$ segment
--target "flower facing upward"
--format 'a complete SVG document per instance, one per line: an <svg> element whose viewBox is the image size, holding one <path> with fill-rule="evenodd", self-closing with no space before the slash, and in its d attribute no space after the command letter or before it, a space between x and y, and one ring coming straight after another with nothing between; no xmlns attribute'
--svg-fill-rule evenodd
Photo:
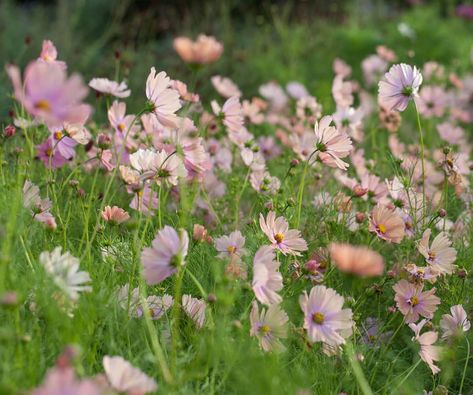
<svg viewBox="0 0 473 395"><path fill-rule="evenodd" d="M435 291L435 288L423 292L423 284L413 284L404 279L401 280L392 287L395 292L395 300L398 308L405 317L406 323L416 322L420 316L430 319L432 318L440 302L440 298L434 295Z"/></svg>
<svg viewBox="0 0 473 395"><path fill-rule="evenodd" d="M246 255L246 250L244 249L245 241L245 237L238 230L233 232L227 236L225 235L220 237L215 240L215 246L218 252L218 257L222 258L231 257L234 255L241 256Z"/></svg>
<svg viewBox="0 0 473 395"><path fill-rule="evenodd" d="M207 36L203 34L200 34L195 42L186 37L178 37L174 39L173 44L174 48L180 57L187 63L204 64L212 63L219 59L223 51L223 45L212 36Z"/></svg>
<svg viewBox="0 0 473 395"><path fill-rule="evenodd" d="M278 272L279 264L275 259L275 254L273 249L268 246L262 246L255 254L253 266L253 278L252 287L256 297L260 302L266 305L278 304L282 301L282 297L276 293L283 288L282 274Z"/></svg>
<svg viewBox="0 0 473 395"><path fill-rule="evenodd" d="M370 217L369 231L374 233L383 240L394 243L400 243L405 234L405 224L402 218L393 210L381 205L377 205L373 210Z"/></svg>
<svg viewBox="0 0 473 395"><path fill-rule="evenodd" d="M359 276L365 277L378 276L382 274L384 269L384 264L382 256L376 252L364 246L354 246L347 244L332 243L329 248L332 261L339 270Z"/></svg>
<svg viewBox="0 0 473 395"><path fill-rule="evenodd" d="M124 210L121 208L117 206L109 207L111 206L106 206L102 212L101 215L104 220L113 224L120 224L126 221L130 218L129 214Z"/></svg>
<svg viewBox="0 0 473 395"><path fill-rule="evenodd" d="M116 390L121 392L125 392L129 394L138 394L143 395L157 390L157 385L154 379L148 376L139 369L133 366L131 363L119 356L105 356L103 359L103 364L106 376L111 386Z"/></svg>
<svg viewBox="0 0 473 395"><path fill-rule="evenodd" d="M412 340L418 342L420 346L419 354L422 360L427 363L433 374L436 374L440 372L440 368L439 368L433 363L439 360L440 356L441 348L433 345L437 341L438 337L438 333L433 331L425 332L420 336L420 332L428 320L424 319L417 324L411 323L410 322L409 326L414 332L415 335Z"/></svg>
<svg viewBox="0 0 473 395"><path fill-rule="evenodd" d="M99 92L104 94L108 94L120 98L125 98L130 96L131 92L128 87L125 81L123 81L120 83L103 78L93 78L89 83L89 87Z"/></svg>
<svg viewBox="0 0 473 395"><path fill-rule="evenodd" d="M258 338L261 347L265 352L274 351L281 351L285 349L279 339L287 337L287 329L288 315L277 305L271 305L267 310L263 308L260 313L256 302L254 300L250 314L250 320L251 326L250 331L250 335Z"/></svg>
<svg viewBox="0 0 473 395"><path fill-rule="evenodd" d="M332 120L332 116L325 116L321 118L320 122L315 122L314 129L316 139L315 144L318 153L318 157L325 165L332 167L337 167L345 171L349 165L340 159L349 155L349 154L352 149L352 140L346 135L341 133L333 126L331 126Z"/></svg>
<svg viewBox="0 0 473 395"><path fill-rule="evenodd" d="M429 248L429 241L431 233L431 229L426 229L423 234L422 238L418 244L418 250L424 257L427 263L440 274L452 274L455 269L453 262L455 262L457 253L455 249L451 247L451 242L445 232L440 232L434 239Z"/></svg>
<svg viewBox="0 0 473 395"><path fill-rule="evenodd" d="M267 236L271 243L271 247L280 251L285 255L294 255L299 256L301 251L307 250L307 242L302 238L299 230L293 229L289 230L289 225L285 218L281 216L276 218L276 212L270 211L267 215L266 220L260 213L259 223L262 230Z"/></svg>
<svg viewBox="0 0 473 395"><path fill-rule="evenodd" d="M322 342L334 346L345 343L345 337L350 334L354 324L352 320L352 313L351 309L342 309L345 299L334 290L321 285L313 286L308 296L306 291L300 296L299 301L301 308L304 313L304 327L307 331L308 337L311 342Z"/></svg>
<svg viewBox="0 0 473 395"><path fill-rule="evenodd" d="M468 320L467 315L462 305L456 305L452 306L450 310L451 314L444 314L441 319L440 326L443 332L442 339L448 339L453 338L464 332L466 332L470 329L471 325L470 321Z"/></svg>
<svg viewBox="0 0 473 395"><path fill-rule="evenodd" d="M181 229L179 235L176 230L169 226L164 226L157 234L152 242L152 246L144 249L141 255L141 259L144 269L144 277L148 285L158 284L175 273L179 267L185 264L184 259L187 256L189 239L186 231Z"/></svg>
<svg viewBox="0 0 473 395"><path fill-rule="evenodd" d="M171 88L171 81L164 71L162 71L157 74L155 68L152 67L146 83L146 96L158 121L162 124L169 127L178 127L178 118L174 113L181 108L181 104L179 100L179 93L175 90Z"/></svg>
<svg viewBox="0 0 473 395"><path fill-rule="evenodd" d="M389 71L385 75L385 80L379 81L379 104L389 111L395 110L400 111L404 111L407 107L409 100L417 96L419 88L422 82L422 76L419 70L415 67L405 64L396 64L391 67Z"/></svg>

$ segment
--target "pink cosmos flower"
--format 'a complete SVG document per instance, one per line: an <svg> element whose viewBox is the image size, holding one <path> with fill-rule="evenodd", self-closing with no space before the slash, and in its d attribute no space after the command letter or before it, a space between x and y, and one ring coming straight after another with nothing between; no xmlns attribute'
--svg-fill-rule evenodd
<svg viewBox="0 0 473 395"><path fill-rule="evenodd" d="M300 99L296 101L296 114L298 118L302 120L306 120L309 122L313 122L321 116L322 110L322 105L318 103L315 97L308 95L310 96L305 96Z"/></svg>
<svg viewBox="0 0 473 395"><path fill-rule="evenodd" d="M439 86L424 86L420 91L419 96L416 102L417 107L421 115L426 118L440 117L444 114L447 104L447 96L445 91Z"/></svg>
<svg viewBox="0 0 473 395"><path fill-rule="evenodd" d="M306 241L302 238L299 230L293 229L289 230L289 225L285 218L281 216L276 218L276 212L270 211L267 215L266 220L260 213L259 223L262 230L267 236L271 243L271 247L279 250L282 254L287 255L286 254L300 256L300 251L306 251L308 247Z"/></svg>
<svg viewBox="0 0 473 395"><path fill-rule="evenodd" d="M184 166L187 173L188 180L193 180L202 181L205 173L211 169L211 161L209 155L206 151L203 144L204 140L201 138L183 138L180 143L180 148L182 149Z"/></svg>
<svg viewBox="0 0 473 395"><path fill-rule="evenodd" d="M272 195L276 194L279 189L280 189L281 183L277 177L271 176L269 172L265 171L255 171L250 174L250 183L253 188L258 192L262 194L268 195Z"/></svg>
<svg viewBox="0 0 473 395"><path fill-rule="evenodd" d="M332 68L333 72L337 75L339 75L343 78L350 76L352 72L352 68L343 60L339 58L335 58L332 64Z"/></svg>
<svg viewBox="0 0 473 395"><path fill-rule="evenodd" d="M117 132L121 134L121 137L123 137L131 126L135 115L126 115L126 104L122 102L114 101L108 111L108 119L111 125L115 130Z"/></svg>
<svg viewBox="0 0 473 395"><path fill-rule="evenodd" d="M258 301L266 305L278 304L282 301L282 297L276 293L283 288L282 274L278 272L279 264L275 259L274 249L268 246L262 246L256 253L253 262L253 278L252 287Z"/></svg>
<svg viewBox="0 0 473 395"><path fill-rule="evenodd" d="M188 91L188 89L187 85L183 82L179 80L172 80L171 83L171 87L177 91L182 99L183 100L190 102L195 103L199 102L200 99L198 94Z"/></svg>
<svg viewBox="0 0 473 395"><path fill-rule="evenodd" d="M223 52L223 45L212 36L207 36L203 34L200 34L195 42L185 37L178 37L174 39L173 44L174 48L180 57L187 63L206 64L214 62L218 60Z"/></svg>
<svg viewBox="0 0 473 395"><path fill-rule="evenodd" d="M419 251L424 257L427 263L440 274L452 274L455 269L453 262L455 262L457 253L455 249L451 247L451 242L445 232L440 232L434 239L429 248L429 241L431 234L431 229L426 229L423 234L422 238L419 242L417 247Z"/></svg>
<svg viewBox="0 0 473 395"><path fill-rule="evenodd" d="M99 92L104 94L108 94L120 98L125 98L130 96L131 92L127 85L125 81L119 83L115 81L108 80L107 78L95 78L90 81L88 85L93 89Z"/></svg>
<svg viewBox="0 0 473 395"><path fill-rule="evenodd" d="M227 236L225 235L220 237L215 240L215 246L218 252L218 257L223 258L231 257L234 255L242 256L246 255L247 251L244 247L245 243L245 237L238 230L233 232Z"/></svg>
<svg viewBox="0 0 473 395"><path fill-rule="evenodd" d="M430 319L432 318L440 302L440 298L434 295L435 291L435 288L423 292L424 284L413 284L403 279L394 285L393 288L396 293L395 298L396 303L399 310L405 317L406 323L416 322L420 316Z"/></svg>
<svg viewBox="0 0 473 395"><path fill-rule="evenodd" d="M383 59L388 62L393 62L397 60L397 57L394 51L387 47L383 45L380 45L376 47L376 51L378 55L379 56Z"/></svg>
<svg viewBox="0 0 473 395"><path fill-rule="evenodd" d="M270 102L270 106L272 111L277 112L282 110L285 108L288 101L288 98L282 87L278 83L271 81L259 87L259 92L261 96Z"/></svg>
<svg viewBox="0 0 473 395"><path fill-rule="evenodd" d="M212 109L215 115L222 117L223 123L228 130L232 132L238 132L243 127L243 123L244 119L241 105L238 97L234 96L228 99L224 104L222 108L214 101L211 102Z"/></svg>
<svg viewBox="0 0 473 395"><path fill-rule="evenodd" d="M23 206L27 209L29 209L32 216L35 220L46 225L50 229L54 230L57 226L55 219L53 215L50 211L52 206L51 200L47 198L41 200L39 187L27 180L26 180L23 187Z"/></svg>
<svg viewBox="0 0 473 395"><path fill-rule="evenodd" d="M374 54L364 59L361 64L364 78L368 86L374 85L376 81L378 81L384 72L385 73L388 66L388 63L378 55Z"/></svg>
<svg viewBox="0 0 473 395"><path fill-rule="evenodd" d="M309 94L306 88L302 83L295 81L291 81L286 84L286 90L287 92L293 99L298 100L304 97L309 96Z"/></svg>
<svg viewBox="0 0 473 395"><path fill-rule="evenodd" d="M119 356L105 356L103 359L104 370L108 380L113 389L120 392L124 392L130 395L143 395L157 390L157 384L155 380L148 376L139 369L133 366L131 363Z"/></svg>
<svg viewBox="0 0 473 395"><path fill-rule="evenodd" d="M15 66L7 66L7 72L13 84L15 97L36 120L46 123L49 127L60 126L64 123L68 123L72 124L81 123L91 115L92 107L86 104L82 104L82 100L87 96L88 90L83 84L81 77L75 74L68 78L64 69L59 65L52 63L40 62L36 61L29 64L26 69L24 75L24 83L22 87L19 69Z"/></svg>
<svg viewBox="0 0 473 395"><path fill-rule="evenodd" d="M129 214L124 210L121 208L116 206L110 207L111 206L106 206L102 212L101 215L104 220L113 224L120 224L126 221L130 218Z"/></svg>
<svg viewBox="0 0 473 395"><path fill-rule="evenodd" d="M391 67L389 71L385 75L385 80L379 81L379 97L378 95L379 104L389 111L395 110L399 111L403 111L406 109L410 99L417 97L418 90L422 82L422 76L419 70L415 67L405 64L396 64Z"/></svg>
<svg viewBox="0 0 473 395"><path fill-rule="evenodd" d="M40 61L57 65L64 69L68 68L67 67L66 63L63 61L58 61L57 59L58 53L56 48L52 41L48 40L44 40L42 44L42 49L39 59L38 57L38 61Z"/></svg>
<svg viewBox="0 0 473 395"><path fill-rule="evenodd" d="M287 314L277 305L271 305L267 310L263 308L259 313L258 305L255 300L252 305L252 309L250 313L250 322L251 326L250 331L250 335L258 338L261 349L266 352L273 351L280 351L284 350L284 347L280 340L287 337L287 323L289 320Z"/></svg>
<svg viewBox="0 0 473 395"><path fill-rule="evenodd" d="M440 326L443 332L442 339L450 339L456 337L464 332L466 332L471 328L471 324L467 317L467 315L462 305L455 305L450 308L451 315L447 314L442 315Z"/></svg>
<svg viewBox="0 0 473 395"><path fill-rule="evenodd" d="M448 143L454 145L462 145L465 140L465 136L464 129L459 126L455 126L448 122L444 122L436 125L436 127L440 137Z"/></svg>
<svg viewBox="0 0 473 395"><path fill-rule="evenodd" d="M175 273L179 267L185 264L184 258L186 257L188 250L188 246L189 240L187 232L181 229L179 235L173 227L166 226L157 232L156 236L152 242L152 247L144 249L141 255L141 259L144 269L144 277L148 285L158 284Z"/></svg>
<svg viewBox="0 0 473 395"><path fill-rule="evenodd" d="M211 82L214 87L219 94L225 98L229 98L233 96L240 98L243 95L237 85L230 79L219 75L216 75L211 78Z"/></svg>
<svg viewBox="0 0 473 395"><path fill-rule="evenodd" d="M281 149L277 144L273 136L260 136L258 139L258 145L260 149L260 151L263 155L266 160L268 160L277 157L282 153Z"/></svg>
<svg viewBox="0 0 473 395"><path fill-rule="evenodd" d="M38 151L38 159L42 161L45 167L55 169L64 166L68 160L62 155L60 151L55 149L55 143L52 137L48 138L42 143L36 147Z"/></svg>
<svg viewBox="0 0 473 395"><path fill-rule="evenodd" d="M182 300L182 306L185 312L189 318L193 320L195 324L199 329L203 328L205 321L205 317L206 305L204 301L200 299L194 298L190 295L183 295Z"/></svg>
<svg viewBox="0 0 473 395"><path fill-rule="evenodd" d="M257 102L256 103L255 98L251 101L251 102L247 100L243 100L242 105L242 110L245 117L245 119L247 119L249 123L254 124L261 124L264 120L264 115L261 111L261 109Z"/></svg>
<svg viewBox="0 0 473 395"><path fill-rule="evenodd" d="M378 276L382 274L384 269L384 262L382 256L376 252L364 246L354 246L347 244L331 243L329 247L332 262L341 271L354 274L358 276L365 277Z"/></svg>
<svg viewBox="0 0 473 395"><path fill-rule="evenodd" d="M354 101L353 91L353 87L352 83L348 81L344 81L342 76L338 75L337 74L333 82L332 89L332 95L334 100L338 107L348 107L352 105Z"/></svg>
<svg viewBox="0 0 473 395"><path fill-rule="evenodd" d="M312 288L308 296L306 291L300 296L299 301L302 310L304 314L304 327L307 331L308 337L311 342L322 342L334 346L346 343L344 338L350 335L354 324L352 318L353 313L351 309L342 309L345 299L334 290L321 285L317 285Z"/></svg>
<svg viewBox="0 0 473 395"><path fill-rule="evenodd" d="M175 90L171 88L171 81L164 71L157 74L155 68L152 67L146 83L146 95L152 107L152 111L155 115L158 121L162 124L169 127L178 127L178 118L174 113L181 108L181 104L179 100L179 93Z"/></svg>
<svg viewBox="0 0 473 395"><path fill-rule="evenodd" d="M370 217L369 231L374 233L379 237L387 242L399 244L405 236L405 224L403 219L398 215L396 211L388 208L388 207L378 204L373 210Z"/></svg>
<svg viewBox="0 0 473 395"><path fill-rule="evenodd" d="M420 332L428 320L424 319L418 323L420 324L409 323L409 327L414 331L415 335L411 340L418 342L420 346L419 354L421 358L429 367L434 375L440 372L440 367L439 369L433 362L440 360L440 356L441 348L433 345L437 341L438 337L438 333L434 331L425 332L420 336Z"/></svg>
<svg viewBox="0 0 473 395"><path fill-rule="evenodd" d="M340 159L348 156L352 148L352 141L348 136L341 133L333 126L329 126L332 122L332 116L325 116L321 118L320 122L315 122L314 129L316 139L315 144L318 151L318 157L323 163L331 167L337 167L344 171L350 166L345 162Z"/></svg>

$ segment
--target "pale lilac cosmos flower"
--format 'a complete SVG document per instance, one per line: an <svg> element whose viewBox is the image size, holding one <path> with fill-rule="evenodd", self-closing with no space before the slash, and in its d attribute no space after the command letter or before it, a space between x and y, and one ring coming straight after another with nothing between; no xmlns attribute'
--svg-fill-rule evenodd
<svg viewBox="0 0 473 395"><path fill-rule="evenodd" d="M38 59L38 61L48 63L55 64L59 66L64 69L68 68L67 67L67 64L63 61L61 61L57 60L58 53L56 48L53 42L49 40L44 40L42 44L42 50Z"/></svg>
<svg viewBox="0 0 473 395"><path fill-rule="evenodd" d="M212 101L211 104L212 109L215 115L222 118L222 122L229 132L234 132L238 133L243 126L244 120L242 108L238 97L232 95L225 103L221 109L216 101Z"/></svg>
<svg viewBox="0 0 473 395"><path fill-rule="evenodd" d="M214 87L219 94L225 98L229 98L233 96L240 98L243 95L237 85L230 79L219 75L214 75L216 76L211 77L211 82Z"/></svg>
<svg viewBox="0 0 473 395"><path fill-rule="evenodd" d="M352 318L353 312L349 309L343 309L344 299L334 290L321 285L313 286L308 296L306 291L300 296L299 301L301 308L304 313L304 327L307 331L308 337L311 342L322 342L334 346L346 343L344 338L351 334L352 328L354 324Z"/></svg>
<svg viewBox="0 0 473 395"><path fill-rule="evenodd" d="M424 332L421 336L420 332L428 320L424 319L418 323L420 324L409 323L409 327L414 331L415 336L411 340L418 342L420 346L419 354L421 358L429 367L434 375L440 372L440 368L434 364L434 362L440 360L440 356L441 348L433 345L437 341L438 337L438 333L434 331Z"/></svg>
<svg viewBox="0 0 473 395"><path fill-rule="evenodd" d="M190 295L183 295L182 300L182 306L186 314L189 318L193 320L197 328L201 329L204 325L205 321L205 317L206 305L204 301L200 299L194 298Z"/></svg>
<svg viewBox="0 0 473 395"><path fill-rule="evenodd" d="M266 220L260 213L259 223L262 230L267 236L271 243L271 247L280 251L285 255L294 255L299 256L301 251L307 250L307 243L301 236L300 231L296 229L289 229L288 223L284 217L276 217L276 212L270 211L267 215Z"/></svg>
<svg viewBox="0 0 473 395"><path fill-rule="evenodd" d="M266 352L273 351L281 351L285 348L279 339L284 338L287 336L287 329L288 315L277 305L271 305L267 310L263 308L260 313L256 302L254 300L250 314L250 320L251 326L250 331L250 335L258 338L261 349Z"/></svg>
<svg viewBox="0 0 473 395"><path fill-rule="evenodd" d="M471 327L471 324L467 317L467 314L462 305L456 305L452 306L450 310L451 314L444 314L441 319L440 326L443 332L442 339L450 339L458 336L463 333L468 331Z"/></svg>
<svg viewBox="0 0 473 395"><path fill-rule="evenodd" d="M282 274L278 270L279 266L279 262L275 260L275 256L274 249L268 246L262 246L256 253L253 262L253 278L252 287L256 297L261 303L267 305L278 304L282 301L282 297L276 293L283 288Z"/></svg>
<svg viewBox="0 0 473 395"><path fill-rule="evenodd" d="M90 87L98 92L111 95L120 98L125 98L130 96L131 92L127 85L125 81L119 83L115 81L108 80L107 78L93 78L89 83L89 87Z"/></svg>
<svg viewBox="0 0 473 395"><path fill-rule="evenodd" d="M174 228L167 226L158 231L155 238L152 242L152 246L144 249L141 255L141 259L144 269L144 277L148 285L158 284L175 273L181 266L185 264L184 259L187 256L189 240L187 232L181 229L179 235Z"/></svg>
<svg viewBox="0 0 473 395"><path fill-rule="evenodd" d="M218 252L218 257L223 258L232 257L233 255L242 256L246 255L247 251L244 247L245 243L245 238L239 230L232 232L229 236L225 235L220 237L215 240L215 246Z"/></svg>
<svg viewBox="0 0 473 395"><path fill-rule="evenodd" d="M424 257L427 263L440 274L452 274L455 269L454 261L455 262L457 253L455 249L451 247L452 243L445 232L441 232L435 237L430 246L429 245L429 241L431 234L431 229L426 229L423 234L422 238L419 242L417 247L419 251Z"/></svg>

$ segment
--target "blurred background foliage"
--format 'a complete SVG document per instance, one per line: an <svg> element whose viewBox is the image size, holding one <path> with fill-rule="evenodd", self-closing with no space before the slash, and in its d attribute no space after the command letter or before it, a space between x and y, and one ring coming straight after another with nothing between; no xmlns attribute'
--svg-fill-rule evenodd
<svg viewBox="0 0 473 395"><path fill-rule="evenodd" d="M390 1L368 0L257 1L251 0L203 1L165 0L55 0L1 0L0 5L0 60L2 64L12 62L24 66L30 60L39 55L42 39L52 39L58 47L59 57L68 63L70 72L80 72L87 81L94 77L115 78L117 70L116 56L120 57L120 78L126 78L134 93L131 100L140 100L146 75L152 65L176 78L189 82L189 70L172 49L172 39L181 34L194 38L202 32L216 36L225 46L225 54L217 63L206 68L204 75L221 74L232 78L241 88L246 96L255 94L259 85L272 79L285 83L291 80L298 80L306 84L311 92L320 98L328 97L332 81L331 63L336 56L341 57L354 67L354 77L361 78L360 61L374 52L376 45L383 44L395 49L400 59L418 65L428 60L437 60L462 73L471 68L470 52L473 41L473 25L471 20L456 16L456 6L469 2L453 0L425 1L394 0ZM10 87L5 75L1 73L0 116L7 113ZM415 37L407 38L399 32L399 23L404 23L414 30ZM200 94L215 95L205 77L200 79L207 82L198 88Z"/></svg>

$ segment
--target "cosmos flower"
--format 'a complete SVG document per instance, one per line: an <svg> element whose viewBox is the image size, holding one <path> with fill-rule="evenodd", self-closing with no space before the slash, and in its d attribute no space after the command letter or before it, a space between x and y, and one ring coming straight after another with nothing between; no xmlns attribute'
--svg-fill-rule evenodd
<svg viewBox="0 0 473 395"><path fill-rule="evenodd" d="M471 328L471 324L467 317L467 314L462 305L455 305L450 308L451 314L446 314L442 315L440 322L440 326L443 332L442 339L451 339L467 331Z"/></svg>
<svg viewBox="0 0 473 395"><path fill-rule="evenodd" d="M365 277L378 276L382 274L384 269L384 262L382 256L376 252L364 246L353 246L349 244L331 243L329 247L332 262L341 271L354 274L358 276Z"/></svg>
<svg viewBox="0 0 473 395"><path fill-rule="evenodd" d="M258 301L266 305L278 304L282 301L282 297L276 293L283 288L282 274L278 272L279 262L275 260L275 256L274 249L268 246L263 246L258 249L255 255L253 262L253 278L252 287Z"/></svg>
<svg viewBox="0 0 473 395"><path fill-rule="evenodd" d="M272 195L276 194L279 189L280 189L281 183L277 177L271 176L269 172L265 171L255 171L250 174L250 183L253 188L258 192L262 194Z"/></svg>
<svg viewBox="0 0 473 395"><path fill-rule="evenodd" d="M174 39L173 44L174 48L180 57L187 63L204 64L212 63L218 60L223 52L223 45L212 36L207 36L203 34L200 34L195 42L186 37L178 37Z"/></svg>
<svg viewBox="0 0 473 395"><path fill-rule="evenodd" d="M304 97L309 96L309 94L306 88L302 83L295 81L291 81L286 84L286 90L287 92L293 99L298 100Z"/></svg>
<svg viewBox="0 0 473 395"><path fill-rule="evenodd" d="M426 118L440 117L444 114L447 104L447 96L445 91L441 87L437 86L424 86L420 91L416 104L420 114Z"/></svg>
<svg viewBox="0 0 473 395"><path fill-rule="evenodd" d="M244 119L241 105L238 97L234 96L226 100L226 101L221 109L216 101L211 102L212 109L215 115L222 117L222 121L225 127L231 132L239 132L243 125Z"/></svg>
<svg viewBox="0 0 473 395"><path fill-rule="evenodd" d="M434 331L425 332L421 335L420 333L422 329L427 322L427 320L423 318L418 324L410 323L409 326L414 332L415 336L411 339L417 342L420 346L419 354L421 358L429 367L434 375L440 372L440 368L434 364L434 362L440 360L441 347L432 345L438 340L438 333Z"/></svg>
<svg viewBox="0 0 473 395"><path fill-rule="evenodd" d="M54 64L58 65L59 66L64 69L68 68L67 67L67 64L63 61L61 61L57 60L58 53L56 48L53 42L49 40L44 40L42 44L42 50L38 59L38 61L43 62Z"/></svg>
<svg viewBox="0 0 473 395"><path fill-rule="evenodd" d="M285 255L294 255L299 256L301 251L307 251L307 242L302 238L299 230L293 229L289 230L289 225L285 218L281 216L276 218L276 212L270 211L267 215L266 220L260 213L259 222L262 231L266 234L270 241L271 247L280 251Z"/></svg>
<svg viewBox="0 0 473 395"><path fill-rule="evenodd" d="M344 338L351 334L351 331L354 324L352 318L353 312L349 309L342 309L345 299L334 290L321 285L316 285L311 290L309 296L306 291L300 296L299 301L302 310L304 314L304 329L306 329L308 337L311 342L322 342L334 346L346 343Z"/></svg>
<svg viewBox="0 0 473 395"><path fill-rule="evenodd" d="M215 246L218 252L218 257L223 258L231 257L234 255L242 256L246 255L247 251L244 247L245 243L245 238L239 230L232 232L229 236L225 235L220 237L215 240Z"/></svg>
<svg viewBox="0 0 473 395"><path fill-rule="evenodd" d="M451 242L445 232L440 232L434 239L429 248L429 241L431 233L431 229L426 229L423 234L422 238L417 245L418 250L424 257L427 263L432 266L434 270L442 275L447 274L452 274L455 269L454 261L455 262L457 253L455 249L451 247Z"/></svg>
<svg viewBox="0 0 473 395"><path fill-rule="evenodd" d="M37 221L44 224L49 228L53 230L57 227L55 219L53 215L50 211L52 206L51 200L47 198L41 199L40 195L40 191L38 187L34 184L28 180L26 180L23 187L23 207L29 210L33 218Z"/></svg>
<svg viewBox="0 0 473 395"><path fill-rule="evenodd" d="M211 82L212 84L219 94L225 98L229 98L233 96L240 98L243 95L237 85L230 79L219 75L214 75L216 76L211 77Z"/></svg>
<svg viewBox="0 0 473 395"><path fill-rule="evenodd" d="M193 320L195 324L199 329L204 326L205 318L206 305L204 301L200 299L194 298L190 295L182 295L182 306L185 312L189 318Z"/></svg>
<svg viewBox="0 0 473 395"><path fill-rule="evenodd" d="M79 264L79 259L74 257L68 252L61 254L62 247L57 247L51 252L45 251L41 253L39 259L46 271L52 278L54 282L63 292L69 296L72 301L78 300L80 292L88 292L92 291L92 287L86 284L91 281L89 273L84 271L80 271Z"/></svg>
<svg viewBox="0 0 473 395"><path fill-rule="evenodd" d="M148 376L139 369L135 367L129 362L120 356L110 356L106 355L103 359L103 364L106 376L112 388L117 391L124 392L130 395L134 395L138 394L143 395L157 390L157 385L156 381Z"/></svg>
<svg viewBox="0 0 473 395"><path fill-rule="evenodd" d="M258 305L255 300L252 305L252 309L250 313L250 322L251 326L250 331L250 336L256 337L259 341L261 349L266 352L273 351L280 351L284 350L284 347L280 340L287 337L287 329L288 315L277 305L272 305L267 309L262 308L261 312L259 312Z"/></svg>
<svg viewBox="0 0 473 395"><path fill-rule="evenodd" d="M187 256L189 239L186 230L180 230L179 235L173 227L166 226L157 232L156 236L152 242L152 246L143 250L141 256L141 261L144 268L144 277L148 285L158 284L175 273L185 263L184 258Z"/></svg>
<svg viewBox="0 0 473 395"><path fill-rule="evenodd" d="M405 224L402 218L393 210L378 204L373 210L370 217L369 231L375 233L379 237L384 240L391 243L400 243L404 237L405 233Z"/></svg>
<svg viewBox="0 0 473 395"><path fill-rule="evenodd" d="M166 126L174 128L178 126L178 118L174 113L181 108L181 104L179 100L179 93L175 90L171 88L171 81L164 71L162 71L157 74L155 68L152 67L146 83L146 96L152 109L152 112L160 123Z"/></svg>
<svg viewBox="0 0 473 395"><path fill-rule="evenodd" d="M411 99L417 97L419 88L422 82L422 76L420 72L416 67L405 64L396 64L391 67L389 71L385 75L385 79L379 82L379 97L378 95L379 104L389 111L395 110L400 111L404 111Z"/></svg>
<svg viewBox="0 0 473 395"><path fill-rule="evenodd" d="M399 311L405 316L405 322L408 323L416 322L420 316L431 319L437 308L440 303L440 299L435 294L435 287L427 291L423 291L424 284L413 284L403 279L394 285L392 289L396 292L395 299Z"/></svg>
<svg viewBox="0 0 473 395"><path fill-rule="evenodd" d="M99 92L104 94L108 94L120 98L125 98L130 96L131 92L127 85L125 81L123 81L120 83L103 78L95 78L90 81L88 85L93 89Z"/></svg>
<svg viewBox="0 0 473 395"><path fill-rule="evenodd" d="M317 149L318 157L323 163L331 167L337 167L345 171L349 165L340 159L349 155L349 154L352 149L352 142L349 137L339 132L335 127L330 125L332 122L332 116L325 116L321 118L320 122L315 122L314 129L316 139L315 140L315 148Z"/></svg>
<svg viewBox="0 0 473 395"><path fill-rule="evenodd" d="M104 220L113 224L120 224L128 220L130 217L128 213L120 207L116 206L111 207L107 205L101 213L101 216Z"/></svg>

